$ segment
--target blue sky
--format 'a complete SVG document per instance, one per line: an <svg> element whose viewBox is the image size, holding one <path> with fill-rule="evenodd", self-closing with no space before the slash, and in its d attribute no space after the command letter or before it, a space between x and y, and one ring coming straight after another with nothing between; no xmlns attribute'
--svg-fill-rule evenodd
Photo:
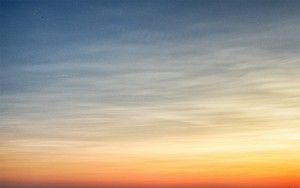
<svg viewBox="0 0 300 188"><path fill-rule="evenodd" d="M90 1L86 2L80 1L69 2L51 1L13 2L1 1L2 18L1 37L1 109L2 119L6 124L12 117L21 120L34 117L50 119L84 113L85 108L94 108L101 110L112 107L124 108L129 107L137 108L146 106L159 107L166 105L175 105L179 102L199 103L224 97L228 95L260 95L265 96L269 92L275 92L272 88L260 89L280 76L284 77L283 84L290 84L296 89L299 70L298 56L299 50L299 3L295 1L256 1L246 2L230 1L225 4L219 1L147 1L132 1L128 2L116 1L98 2Z"/></svg>

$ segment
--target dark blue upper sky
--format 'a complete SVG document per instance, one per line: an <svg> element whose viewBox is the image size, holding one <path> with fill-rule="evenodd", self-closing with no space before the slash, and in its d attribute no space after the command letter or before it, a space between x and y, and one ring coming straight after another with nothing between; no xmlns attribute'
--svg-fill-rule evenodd
<svg viewBox="0 0 300 188"><path fill-rule="evenodd" d="M65 56L72 56L81 55L71 50L82 45L96 45L100 43L133 44L153 44L158 45L163 42L170 43L204 38L222 34L236 35L267 30L275 24L282 25L299 21L299 1L194 1L1 1L1 66L13 66L17 64L44 63L55 61L55 56L59 55L62 49L66 52ZM39 59L50 53L54 54L53 60L47 58ZM103 53L103 58L110 55ZM198 27L192 30L191 26Z"/></svg>

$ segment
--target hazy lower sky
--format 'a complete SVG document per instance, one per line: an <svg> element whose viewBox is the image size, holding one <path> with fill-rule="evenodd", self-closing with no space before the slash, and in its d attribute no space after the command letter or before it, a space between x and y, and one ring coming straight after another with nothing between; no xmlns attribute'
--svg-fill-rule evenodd
<svg viewBox="0 0 300 188"><path fill-rule="evenodd" d="M63 184L109 186L113 185L124 186L203 185L219 186L281 186L287 188L299 185L300 172L300 1L101 1L1 1L0 56L0 183L7 187L17 186Z"/></svg>

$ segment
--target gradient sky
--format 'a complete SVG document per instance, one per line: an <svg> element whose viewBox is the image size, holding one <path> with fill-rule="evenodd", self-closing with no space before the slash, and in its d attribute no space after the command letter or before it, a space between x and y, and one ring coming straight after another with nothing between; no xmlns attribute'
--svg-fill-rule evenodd
<svg viewBox="0 0 300 188"><path fill-rule="evenodd" d="M204 187L234 187L291 187L300 185L300 1L7 1L1 0L0 55L0 183L5 187L26 187L59 185L124 186L146 186L150 187L200 185Z"/></svg>

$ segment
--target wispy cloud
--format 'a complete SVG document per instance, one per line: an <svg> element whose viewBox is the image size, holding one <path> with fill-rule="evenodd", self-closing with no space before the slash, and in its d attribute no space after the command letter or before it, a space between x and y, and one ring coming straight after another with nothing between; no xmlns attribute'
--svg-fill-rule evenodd
<svg viewBox="0 0 300 188"><path fill-rule="evenodd" d="M4 15L1 33L1 58L0 83L1 89L0 104L0 151L4 157L5 169L15 169L12 155L19 159L23 157L21 167L28 161L33 164L35 160L49 168L48 163L43 161L49 153L56 162L66 161L69 154L80 156L71 160L86 161L108 160L112 166L132 164L132 155L137 161L137 169L148 168L146 160L155 161L173 159L171 163L165 162L159 163L163 168L177 172L180 168L187 170L190 165L205 166L205 161L210 161L209 156L220 161L224 155L236 155L236 159L244 162L242 154L253 153L249 158L258 168L259 153L278 152L269 164L275 164L277 160L290 159L298 161L291 156L293 152L298 153L300 115L300 81L299 10L299 4L292 1L277 3L267 6L268 2L231 2L226 5L215 2L176 2L163 2L159 7L155 2L107 3L74 2L71 6L64 3L14 3L4 2L0 5ZM252 169L247 165L245 172L252 173ZM290 169L299 169L299 165L294 167L288 163ZM125 162L118 158L118 154L125 157ZM283 151L287 151L288 156L284 157ZM244 170L233 170L234 174ZM181 161L183 166L177 165Z"/></svg>

